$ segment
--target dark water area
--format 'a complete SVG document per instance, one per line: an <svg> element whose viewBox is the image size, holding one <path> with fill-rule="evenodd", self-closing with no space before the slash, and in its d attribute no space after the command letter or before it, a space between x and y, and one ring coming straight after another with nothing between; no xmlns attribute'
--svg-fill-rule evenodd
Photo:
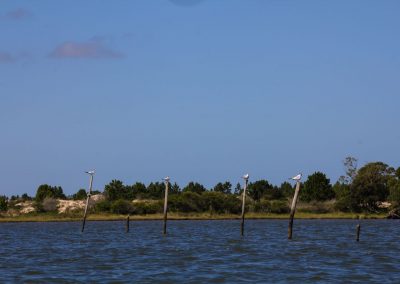
<svg viewBox="0 0 400 284"><path fill-rule="evenodd" d="M85 233L80 233L80 223L0 223L0 282L57 283L103 282L110 283L315 283L400 283L400 223L396 220L361 220L361 239L359 243L355 242L356 220L295 220L293 240L287 240L287 220L246 220L245 237L240 237L240 221L169 221L168 226L168 236L162 236L162 221L139 221L131 222L130 233L125 233L124 222L87 222Z"/></svg>

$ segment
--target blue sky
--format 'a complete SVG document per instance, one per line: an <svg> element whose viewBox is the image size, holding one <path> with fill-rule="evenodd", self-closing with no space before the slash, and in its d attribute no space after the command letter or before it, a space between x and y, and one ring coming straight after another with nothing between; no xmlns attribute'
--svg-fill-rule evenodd
<svg viewBox="0 0 400 284"><path fill-rule="evenodd" d="M342 160L349 155L357 157L360 165L377 160L399 167L400 75L400 16L400 2L396 1L186 0L118 1L0 1L0 194L34 194L39 184L61 185L67 194L72 194L89 183L83 170L96 169L95 188L102 189L111 179L120 179L127 183L156 181L167 175L182 186L193 179L209 187L220 181L230 180L235 185L244 173L249 172L253 180L264 178L277 185L301 170L306 176L318 170L327 174L334 183L343 172Z"/></svg>

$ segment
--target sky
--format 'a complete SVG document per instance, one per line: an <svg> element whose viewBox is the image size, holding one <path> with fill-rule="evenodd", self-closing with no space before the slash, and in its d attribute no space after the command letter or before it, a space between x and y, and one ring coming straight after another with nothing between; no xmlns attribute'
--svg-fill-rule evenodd
<svg viewBox="0 0 400 284"><path fill-rule="evenodd" d="M34 194L41 183L62 186L66 194L73 194L80 188L87 188L89 179L83 171L95 169L94 188L100 190L114 178L126 183L159 181L167 175L182 187L190 181L200 182L209 188L221 181L240 182L243 174L250 173L250 180L266 179L277 186L300 171L306 176L321 170L334 183L344 171L342 162L347 155L359 158L359 166L375 161L382 161L397 168L400 164L399 140L400 102L400 26L400 1L341 0L337 1L255 0L177 0L95 1L46 0L32 1L0 0L0 195Z"/></svg>

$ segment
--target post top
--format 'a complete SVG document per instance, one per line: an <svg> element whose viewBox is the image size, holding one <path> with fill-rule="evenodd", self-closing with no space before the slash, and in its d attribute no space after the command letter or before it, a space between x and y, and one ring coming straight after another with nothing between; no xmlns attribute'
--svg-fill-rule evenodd
<svg viewBox="0 0 400 284"><path fill-rule="evenodd" d="M90 175L94 175L95 174L95 170L89 170L91 171L86 171L84 172Z"/></svg>
<svg viewBox="0 0 400 284"><path fill-rule="evenodd" d="M299 174L291 178L292 180L296 181L300 181L302 177L302 173L299 173Z"/></svg>

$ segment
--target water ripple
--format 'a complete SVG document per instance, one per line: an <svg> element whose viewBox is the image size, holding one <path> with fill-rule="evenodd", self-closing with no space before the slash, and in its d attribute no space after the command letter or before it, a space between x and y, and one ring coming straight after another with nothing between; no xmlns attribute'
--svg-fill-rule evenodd
<svg viewBox="0 0 400 284"><path fill-rule="evenodd" d="M362 220L361 239L359 243L355 242L355 220L296 220L294 230L294 238L291 242L286 239L287 229L287 220L246 220L246 235L241 238L239 221L169 221L167 237L161 234L161 221L132 221L130 234L125 233L123 222L88 222L85 233L80 234L80 223L0 223L0 282L59 283L82 283L86 282L121 283L131 282L148 283L301 283L357 283L361 282L378 283L396 283L400 277L398 266L400 259L400 246L398 239L400 231L399 222L395 220Z"/></svg>

